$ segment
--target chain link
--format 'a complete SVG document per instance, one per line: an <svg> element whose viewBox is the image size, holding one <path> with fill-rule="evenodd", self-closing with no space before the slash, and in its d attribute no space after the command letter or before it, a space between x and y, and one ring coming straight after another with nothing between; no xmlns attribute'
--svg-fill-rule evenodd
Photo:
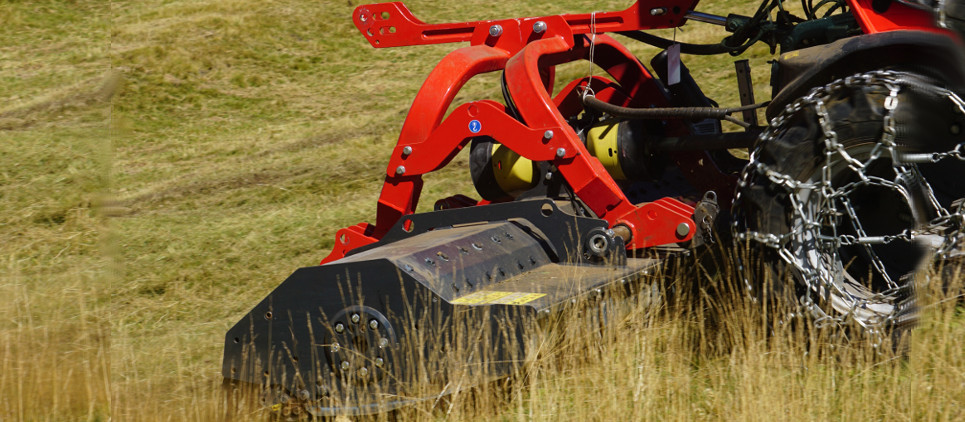
<svg viewBox="0 0 965 422"><path fill-rule="evenodd" d="M771 233L756 231L742 231L736 218L733 226L736 239L758 243L774 250L800 277L809 292L800 297L801 306L816 316L815 325L842 324L852 318L873 335L883 335L880 327L892 321L896 313L863 318L853 318L857 312L875 304L886 303L896 306L894 295L902 289L898 280L893 280L873 247L899 241L913 241L920 236L937 234L944 237L938 255L946 254L965 238L965 204L956 210L945 210L936 200L930 186L919 173L917 164L937 162L948 159L965 160L965 142L946 152L915 154L900 152L896 143L898 132L894 112L898 108L900 91L905 88L923 85L908 79L907 75L894 71L880 70L847 77L813 89L805 96L786 106L782 113L771 120L741 177L735 203L740 200L742 190L761 177L787 192L790 201L791 229L786 233ZM895 192L907 201L911 198L907 186L921 186L938 215L924 227L911 229L893 235L871 236L866 232L848 195L860 188L875 186ZM883 104L884 110L882 135L863 161L849 154L840 142L827 106L834 95L855 88L884 88L888 93ZM794 116L808 109L813 110L823 136L824 158L819 180L800 181L759 161L762 145L774 140L785 131ZM845 288L842 280L844 271L838 249L844 246L860 247L871 259L870 265L887 280L887 290L858 295ZM815 301L815 297L834 295L844 301L849 309L836 315L827 314ZM896 178L889 180L868 173L868 165L882 158L890 159ZM965 116L965 102L955 92L927 84L924 88L947 99ZM837 187L832 184L833 173L845 165L859 180ZM838 224L843 216L847 216L854 234L838 234ZM807 256L805 248L812 248L817 255Z"/></svg>

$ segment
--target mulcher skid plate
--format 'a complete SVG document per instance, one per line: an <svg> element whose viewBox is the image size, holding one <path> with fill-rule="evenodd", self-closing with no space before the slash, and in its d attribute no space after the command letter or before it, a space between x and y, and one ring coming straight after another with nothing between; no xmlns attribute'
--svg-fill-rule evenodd
<svg viewBox="0 0 965 422"><path fill-rule="evenodd" d="M379 242L331 264L299 269L256 306L227 333L223 370L225 379L264 386L269 404L292 403L315 415L368 414L387 411L420 400L431 399L509 375L535 353L534 341L564 306L598 297L614 288L631 290L662 261L648 258L627 258L623 241L608 231L606 221L566 213L553 200L534 200L409 215Z"/></svg>

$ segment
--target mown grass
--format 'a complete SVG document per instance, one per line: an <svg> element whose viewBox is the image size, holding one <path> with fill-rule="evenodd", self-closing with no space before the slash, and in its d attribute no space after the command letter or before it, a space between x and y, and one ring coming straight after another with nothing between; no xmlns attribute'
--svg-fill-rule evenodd
<svg viewBox="0 0 965 422"><path fill-rule="evenodd" d="M384 167L410 103L427 73L454 45L373 50L352 26L349 16L357 1L150 0L137 2L71 1L0 2L0 219L3 302L0 306L0 420L214 420L224 418L226 406L220 393L220 361L224 331L295 268L316 264L332 245L336 229L372 219ZM555 419L602 418L663 419L765 419L782 415L802 419L855 418L869 413L879 419L957 419L965 402L962 320L952 300L929 306L907 361L882 367L869 363L857 370L829 359L803 369L799 349L751 341L732 352L712 354L704 350L693 312L659 319L641 310L628 310L630 324L605 334L592 355L539 362L512 395L455 402L449 418ZM439 22L623 9L629 1L538 1L521 4L468 1L447 3L411 0L409 7L424 21ZM684 58L707 92L722 104L737 104L730 57ZM429 177L421 210L446 193L473 193L463 155L447 168ZM471 81L457 99L499 98L497 74ZM766 48L751 50L759 99L767 96ZM681 40L719 39L721 30L692 23L675 34ZM703 11L751 13L754 5L727 1L702 4ZM560 81L586 75L583 64L561 68ZM644 62L656 51L634 45ZM443 417L447 414L416 413L412 417ZM748 321L735 316L735 327Z"/></svg>
<svg viewBox="0 0 965 422"><path fill-rule="evenodd" d="M109 133L110 99L117 85L109 73L109 8L105 2L0 2L0 202L0 239L4 240L0 256L0 392L0 420L107 420L109 416L110 373L109 369L110 259L103 251L108 238L107 222L96 208L109 190Z"/></svg>

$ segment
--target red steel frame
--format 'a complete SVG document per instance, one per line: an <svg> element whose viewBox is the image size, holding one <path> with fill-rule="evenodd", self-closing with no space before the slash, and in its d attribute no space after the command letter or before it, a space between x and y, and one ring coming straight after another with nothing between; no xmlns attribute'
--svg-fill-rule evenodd
<svg viewBox="0 0 965 422"><path fill-rule="evenodd" d="M469 41L470 45L451 52L432 71L415 98L387 167L385 181L378 203L376 224L362 223L337 231L335 247L322 264L343 258L350 250L376 242L393 226L416 209L423 184L422 175L445 167L474 136L489 136L529 160L552 162L584 203L613 227L621 224L630 230L629 250L690 240L696 230L692 207L669 197L640 205L632 205L599 161L591 155L565 119L582 111L579 93L585 85L592 85L598 99L626 106L667 106L665 95L639 61L624 47L606 35L596 35L594 60L611 78L580 79L567 85L555 99L551 97L555 65L588 58L589 52L588 38L574 35L677 27L686 22L685 14L696 6L697 0L640 0L625 11L429 25L415 18L401 2L361 5L353 12L353 21L372 46L379 48ZM478 101L460 105L443 120L457 93L466 82L478 74L504 70L508 90L525 124L508 115L503 105L493 101ZM893 12L878 14L871 9L871 0L848 0L864 31L871 33L900 29L937 30L933 23L913 9L892 7ZM674 160L703 185L732 186L733 178L719 172L705 153L675 154ZM676 228L683 223L689 227L687 236L678 236ZM672 124L668 132L682 132L684 127ZM537 21L544 30L536 31ZM501 30L490 33L495 25Z"/></svg>
<svg viewBox="0 0 965 422"><path fill-rule="evenodd" d="M953 32L939 28L935 24L935 17L931 12L914 8L894 1L889 8L883 12L874 11L872 4L873 0L847 0L863 31L868 34L901 30L914 30L953 35Z"/></svg>

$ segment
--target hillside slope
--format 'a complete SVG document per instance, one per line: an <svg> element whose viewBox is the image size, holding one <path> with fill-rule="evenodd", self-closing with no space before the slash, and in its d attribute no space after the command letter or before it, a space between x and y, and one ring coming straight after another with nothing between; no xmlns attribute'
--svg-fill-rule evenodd
<svg viewBox="0 0 965 422"><path fill-rule="evenodd" d="M317 264L332 246L336 229L372 219L387 159L416 91L435 64L455 45L373 50L349 20L357 0L230 0L44 1L0 2L0 236L0 294L9 299L0 303L0 420L223 420L226 406L220 395L221 348L225 330L296 268ZM908 362L881 366L865 361L838 365L830 359L802 362L803 350L769 345L767 338L750 332L745 347L729 353L708 352L711 340L693 315L663 321L631 310L626 330L608 334L608 344L572 358L583 366L542 366L506 401L456 401L450 412L421 418L582 419L765 419L789 415L807 419L849 419L868 414L877 419L965 418L965 357L962 352L965 327L953 301L930 306ZM425 22L439 22L623 9L629 1L433 2L422 0L405 2ZM737 104L730 56L685 59L710 96L725 104ZM427 178L421 209L428 209L436 198L455 193L474 194L463 154L449 167ZM486 75L469 83L456 101L499 97L498 75ZM692 23L681 30L662 33L686 41L717 41L723 32ZM766 95L767 48L751 50L759 98ZM752 14L756 4L731 0L705 4L704 12ZM588 70L582 65L561 68L560 80L584 76ZM645 63L655 50L634 44Z"/></svg>

